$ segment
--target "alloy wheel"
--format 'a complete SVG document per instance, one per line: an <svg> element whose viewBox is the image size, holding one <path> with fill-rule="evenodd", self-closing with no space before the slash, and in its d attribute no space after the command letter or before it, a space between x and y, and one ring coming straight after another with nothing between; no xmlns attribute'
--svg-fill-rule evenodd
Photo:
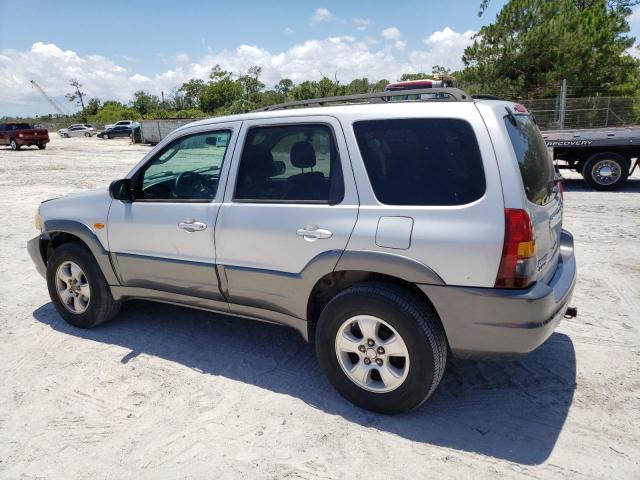
<svg viewBox="0 0 640 480"><path fill-rule="evenodd" d="M60 264L56 272L56 289L59 297L63 305L71 312L75 314L81 314L85 312L89 306L91 293L88 279L80 267L75 263L71 261L66 261Z"/></svg>
<svg viewBox="0 0 640 480"><path fill-rule="evenodd" d="M405 342L398 332L388 323L381 319L370 315L358 315L346 320L337 331L335 342L335 350L339 364L349 379L361 388L378 393L390 392L400 387L407 377L410 366L409 352Z"/></svg>

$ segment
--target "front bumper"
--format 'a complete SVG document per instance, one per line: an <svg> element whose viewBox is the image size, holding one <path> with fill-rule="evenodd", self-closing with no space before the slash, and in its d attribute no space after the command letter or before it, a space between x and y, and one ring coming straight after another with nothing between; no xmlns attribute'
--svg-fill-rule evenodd
<svg viewBox="0 0 640 480"><path fill-rule="evenodd" d="M576 280L577 272L573 246L573 238L569 232L563 230L560 245L560 257L556 272L548 284L538 282L525 290L442 286L428 285L419 285L431 301L439 315L445 330L452 353L455 357L468 358L517 357L530 352L542 344L554 331L569 306Z"/></svg>
<svg viewBox="0 0 640 480"><path fill-rule="evenodd" d="M42 250L43 239L41 235L35 237L27 242L27 250L39 274L44 278L46 278L46 264L44 260L44 256Z"/></svg>

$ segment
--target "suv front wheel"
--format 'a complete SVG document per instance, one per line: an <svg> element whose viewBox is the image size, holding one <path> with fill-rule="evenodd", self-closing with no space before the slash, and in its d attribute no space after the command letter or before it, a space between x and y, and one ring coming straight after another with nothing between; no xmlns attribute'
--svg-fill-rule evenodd
<svg viewBox="0 0 640 480"><path fill-rule="evenodd" d="M447 356L446 338L435 313L425 302L403 289L392 284L374 283L362 283L345 290L332 299L321 313L316 332L316 349L320 365L333 385L342 396L360 407L382 413L398 413L414 408L426 400L436 388L443 375Z"/></svg>
<svg viewBox="0 0 640 480"><path fill-rule="evenodd" d="M119 311L120 303L113 299L108 285L98 265L90 251L79 242L70 242L62 245L54 250L47 263L47 284L51 300L60 316L71 325L82 328L91 328L107 321L114 317Z"/></svg>

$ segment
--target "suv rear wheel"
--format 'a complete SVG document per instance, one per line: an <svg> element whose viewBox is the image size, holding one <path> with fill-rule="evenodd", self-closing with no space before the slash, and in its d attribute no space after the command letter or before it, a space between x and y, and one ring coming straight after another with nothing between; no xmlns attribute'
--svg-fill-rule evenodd
<svg viewBox="0 0 640 480"><path fill-rule="evenodd" d="M20 149L20 145L14 140L16 139L11 139L10 142L10 148L15 151Z"/></svg>
<svg viewBox="0 0 640 480"><path fill-rule="evenodd" d="M74 326L82 328L89 328L94 327L111 319L118 313L121 303L114 300L104 277L92 254L79 242L72 242L61 245L53 252L47 264L47 283L50 297L57 311L64 320Z"/></svg>
<svg viewBox="0 0 640 480"><path fill-rule="evenodd" d="M341 395L360 407L382 413L398 413L414 408L426 400L436 388L442 377L446 363L447 351L446 338L435 313L427 304L407 291L392 284L376 283L362 283L345 290L332 299L322 312L316 330L316 349L320 365L331 382Z"/></svg>

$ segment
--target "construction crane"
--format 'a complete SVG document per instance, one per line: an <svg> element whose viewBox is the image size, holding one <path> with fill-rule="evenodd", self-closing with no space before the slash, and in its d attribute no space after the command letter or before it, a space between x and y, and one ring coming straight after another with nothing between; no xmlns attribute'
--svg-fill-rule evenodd
<svg viewBox="0 0 640 480"><path fill-rule="evenodd" d="M30 80L31 85L35 88L42 94L58 113L64 116L67 116L67 113L45 92L35 80Z"/></svg>

